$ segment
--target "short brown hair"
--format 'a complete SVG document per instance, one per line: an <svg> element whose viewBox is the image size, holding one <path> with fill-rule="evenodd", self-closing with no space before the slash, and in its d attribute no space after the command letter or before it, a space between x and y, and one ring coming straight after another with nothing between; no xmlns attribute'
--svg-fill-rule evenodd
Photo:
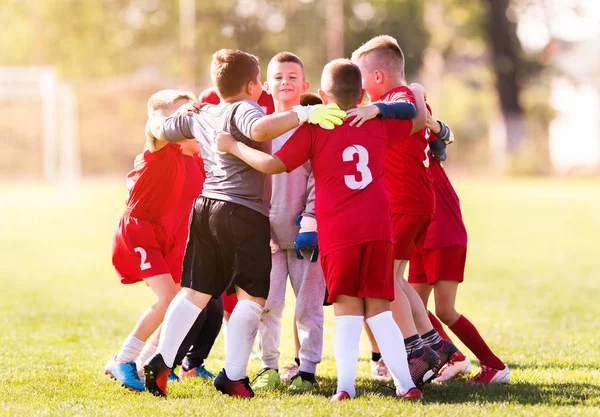
<svg viewBox="0 0 600 417"><path fill-rule="evenodd" d="M251 54L239 50L225 49L217 50L213 55L210 69L211 75L211 79L216 91L221 99L234 96L240 93L245 87L248 82L255 81L260 71L257 57Z"/></svg>
<svg viewBox="0 0 600 417"><path fill-rule="evenodd" d="M193 93L189 92L185 92L180 90L169 89L165 89L157 92L150 96L147 103L148 116L151 118L153 113L159 110L166 109L178 100L183 99L190 101L194 101L195 97Z"/></svg>
<svg viewBox="0 0 600 417"><path fill-rule="evenodd" d="M328 63L324 68L321 80L321 89L334 98L336 103L343 109L353 108L356 105L362 91L362 79L359 67L354 63L348 59L337 59Z"/></svg>
<svg viewBox="0 0 600 417"><path fill-rule="evenodd" d="M272 57L269 63L269 66L274 63L284 63L289 62L298 64L302 70L302 75L305 79L305 72L304 65L301 59L296 55L290 52L284 51L279 53Z"/></svg>
<svg viewBox="0 0 600 417"><path fill-rule="evenodd" d="M369 40L353 52L351 59L355 63L362 58L366 58L366 65L368 69L373 71L379 68L391 74L398 74L404 80L404 68L405 62L404 55L396 39L388 35L379 35Z"/></svg>
<svg viewBox="0 0 600 417"><path fill-rule="evenodd" d="M311 92L306 92L301 95L300 100L300 105L304 106L322 104L323 102L319 95Z"/></svg>

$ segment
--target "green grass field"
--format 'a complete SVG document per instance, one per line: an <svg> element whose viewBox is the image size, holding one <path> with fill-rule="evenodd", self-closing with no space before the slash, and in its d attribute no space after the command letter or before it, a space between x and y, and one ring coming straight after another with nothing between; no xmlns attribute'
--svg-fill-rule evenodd
<svg viewBox="0 0 600 417"><path fill-rule="evenodd" d="M421 404L403 404L369 380L367 343L362 339L357 400L332 405L327 398L336 385L333 346L334 323L331 309L327 309L324 360L319 369L321 388L313 395L288 396L284 388L258 396L250 401L221 396L209 383L187 380L179 384L169 384L169 399L156 398L147 393L129 393L103 374L103 365L117 350L142 311L154 301L145 285L123 286L118 282L110 261L111 234L125 203L124 181L85 181L77 201L62 198L55 188L24 184L0 184L0 388L0 416L181 416L198 415L227 416L390 416L394 415L461 416L583 416L600 415L600 302L599 242L600 230L600 179L471 180L460 179L456 182L470 239L466 280L459 290L458 309L479 327L491 347L508 363L513 375L510 386L467 387L463 380L425 387L426 400ZM293 355L291 329L292 309L285 310L281 366L290 362ZM213 371L220 369L224 357L221 335L206 366ZM260 368L259 361L250 361L250 376Z"/></svg>

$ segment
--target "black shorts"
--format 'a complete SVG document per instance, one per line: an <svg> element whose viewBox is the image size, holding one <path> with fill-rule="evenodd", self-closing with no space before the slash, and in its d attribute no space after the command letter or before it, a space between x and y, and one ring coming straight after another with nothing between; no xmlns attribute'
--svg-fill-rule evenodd
<svg viewBox="0 0 600 417"><path fill-rule="evenodd" d="M190 220L189 235L184 258L181 285L217 298L225 291L229 294L234 293L236 285L254 297L267 298L269 290L271 263L269 218L259 212L235 203L201 197L195 200Z"/></svg>

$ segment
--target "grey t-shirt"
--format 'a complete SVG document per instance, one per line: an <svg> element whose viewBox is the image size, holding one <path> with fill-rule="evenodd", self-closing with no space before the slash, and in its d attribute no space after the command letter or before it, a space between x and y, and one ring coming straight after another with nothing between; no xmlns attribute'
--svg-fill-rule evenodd
<svg viewBox="0 0 600 417"><path fill-rule="evenodd" d="M215 134L220 131L229 132L239 141L253 148L271 154L271 142L259 143L250 139L250 128L255 121L265 115L258 103L248 100L231 103L222 103L218 105L205 105L198 113L191 116L183 115L172 116L166 119L162 127L162 137L169 142L177 142L182 140L195 138L199 144L206 173L206 178L202 195L208 198L231 202L245 206L268 216L271 194L271 185L270 176L255 170L238 158L230 154L216 151Z"/></svg>

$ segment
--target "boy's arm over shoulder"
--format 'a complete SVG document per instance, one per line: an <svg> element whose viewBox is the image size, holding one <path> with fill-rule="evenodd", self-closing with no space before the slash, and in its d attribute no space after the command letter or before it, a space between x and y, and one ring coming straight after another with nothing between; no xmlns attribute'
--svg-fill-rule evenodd
<svg viewBox="0 0 600 417"><path fill-rule="evenodd" d="M285 164L287 173L292 171L311 158L313 149L312 138L312 132L313 128L309 124L305 123L300 126L275 155Z"/></svg>
<svg viewBox="0 0 600 417"><path fill-rule="evenodd" d="M221 132L216 135L216 143L218 151L229 153L235 156L257 171L267 174L275 174L285 172L286 168L282 161L277 157L252 148L244 143L239 141L232 135L226 132Z"/></svg>
<svg viewBox="0 0 600 417"><path fill-rule="evenodd" d="M425 127L427 115L427 109L425 101L426 94L423 86L414 82L410 87L410 89L414 98L417 109L417 113L413 120L413 128L411 133L415 133Z"/></svg>
<svg viewBox="0 0 600 417"><path fill-rule="evenodd" d="M152 117L148 122L146 132L156 139L171 142L177 142L188 139L193 139L192 126L195 115L177 114L169 117L159 116Z"/></svg>

